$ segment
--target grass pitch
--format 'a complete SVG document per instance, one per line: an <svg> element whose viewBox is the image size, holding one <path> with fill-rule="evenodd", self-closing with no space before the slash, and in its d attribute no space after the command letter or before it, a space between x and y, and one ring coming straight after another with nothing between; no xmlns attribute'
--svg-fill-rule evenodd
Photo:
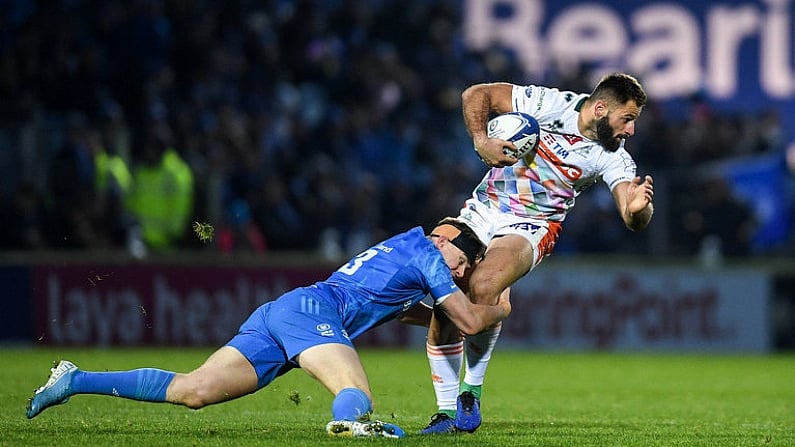
<svg viewBox="0 0 795 447"><path fill-rule="evenodd" d="M67 404L49 409L31 421L25 418L26 399L47 379L53 359L67 358L86 370L109 370L154 367L185 372L199 365L213 349L131 349L113 350L0 348L0 446L338 446L358 444L417 446L457 445L468 446L795 446L795 355L762 356L539 353L498 350L491 362L482 404L484 424L476 433L425 437L416 434L436 410L424 351L361 351L376 399L375 418L399 424L410 434L405 440L328 438L323 429L330 416L331 394L297 369L256 394L196 411L167 404L154 404L101 396L75 395Z"/></svg>

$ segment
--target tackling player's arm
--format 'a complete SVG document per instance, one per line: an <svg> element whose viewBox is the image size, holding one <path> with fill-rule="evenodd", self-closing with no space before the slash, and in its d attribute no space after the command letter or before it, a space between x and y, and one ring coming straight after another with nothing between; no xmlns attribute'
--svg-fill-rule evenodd
<svg viewBox="0 0 795 447"><path fill-rule="evenodd" d="M471 86L462 92L462 106L464 122L469 133L472 138L475 150L486 165L493 167L502 167L516 164L516 158L507 155L502 151L505 146L516 149L513 143L499 139L488 139L486 125L491 113L500 114L512 111L512 91L513 85L508 83L484 83Z"/></svg>
<svg viewBox="0 0 795 447"><path fill-rule="evenodd" d="M472 335L477 334L503 320L508 317L511 311L511 306L509 297L510 293L509 287L501 295L497 304L493 305L482 305L472 303L463 292L457 291L436 301L449 318L458 328L462 332L467 335Z"/></svg>
<svg viewBox="0 0 795 447"><path fill-rule="evenodd" d="M649 223L653 214L653 181L652 177L647 175L641 182L641 177L636 177L630 182L622 182L616 185L612 192L617 208L627 228L633 231L638 231L644 229Z"/></svg>

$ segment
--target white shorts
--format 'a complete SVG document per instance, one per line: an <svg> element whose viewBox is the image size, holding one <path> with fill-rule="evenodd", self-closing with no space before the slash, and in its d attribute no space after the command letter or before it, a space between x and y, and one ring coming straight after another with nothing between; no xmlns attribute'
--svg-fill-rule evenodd
<svg viewBox="0 0 795 447"><path fill-rule="evenodd" d="M470 227L487 247L493 238L510 234L520 235L530 242L534 250L533 268L544 258L551 253L559 236L561 229L561 223L537 218L519 217L509 213L504 213L489 207L473 198L469 198L465 203L465 206L460 210L458 218Z"/></svg>

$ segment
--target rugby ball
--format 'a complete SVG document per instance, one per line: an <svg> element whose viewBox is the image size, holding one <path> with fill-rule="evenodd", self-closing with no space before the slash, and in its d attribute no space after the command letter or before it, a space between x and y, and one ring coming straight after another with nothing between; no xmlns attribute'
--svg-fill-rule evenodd
<svg viewBox="0 0 795 447"><path fill-rule="evenodd" d="M516 159L521 159L531 152L536 148L539 138L540 127L536 119L530 115L522 112L510 112L496 116L488 121L487 128L487 134L488 138L496 138L513 142L516 147L516 150L506 147L502 148L505 155L514 155Z"/></svg>

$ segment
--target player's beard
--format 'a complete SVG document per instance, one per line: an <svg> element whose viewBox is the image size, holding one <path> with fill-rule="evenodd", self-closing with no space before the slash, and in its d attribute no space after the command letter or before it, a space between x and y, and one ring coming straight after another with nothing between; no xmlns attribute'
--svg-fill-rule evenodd
<svg viewBox="0 0 795 447"><path fill-rule="evenodd" d="M619 147L622 139L614 136L612 127L610 125L609 120L609 116L605 114L602 118L598 119L596 124L597 140L607 151L612 152L616 151Z"/></svg>

